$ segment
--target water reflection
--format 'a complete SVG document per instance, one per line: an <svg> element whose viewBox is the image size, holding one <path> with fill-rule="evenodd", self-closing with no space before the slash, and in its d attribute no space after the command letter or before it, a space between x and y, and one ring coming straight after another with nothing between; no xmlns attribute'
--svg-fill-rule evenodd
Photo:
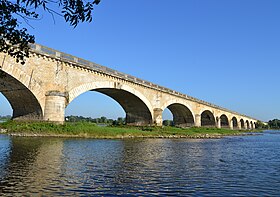
<svg viewBox="0 0 280 197"><path fill-rule="evenodd" d="M7 148L9 155L3 163L7 163L3 169L5 174L1 176L1 183L0 187L2 193L18 193L27 194L28 192L33 193L38 193L43 192L45 187L49 187L50 181L56 177L60 168L60 158L63 145L62 140L48 139L44 140L33 138L26 138L14 137L8 139L9 143Z"/></svg>
<svg viewBox="0 0 280 197"><path fill-rule="evenodd" d="M236 137L214 140L192 140L182 139L178 140L160 139L111 140L75 139L49 138L26 138L0 136L0 192L5 194L58 196L63 195L122 195L126 194L141 195L194 195L201 196L256 195L275 195L280 193L274 189L280 187L280 135L268 133L262 136Z"/></svg>
<svg viewBox="0 0 280 197"><path fill-rule="evenodd" d="M4 177L6 173L6 169L8 164L8 159L10 155L10 138L4 135L0 135L0 177Z"/></svg>

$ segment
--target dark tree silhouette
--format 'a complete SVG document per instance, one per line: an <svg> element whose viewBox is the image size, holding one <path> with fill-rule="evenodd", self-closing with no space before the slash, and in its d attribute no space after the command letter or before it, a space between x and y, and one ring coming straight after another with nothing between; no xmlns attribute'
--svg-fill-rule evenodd
<svg viewBox="0 0 280 197"><path fill-rule="evenodd" d="M42 9L51 14L53 18L55 14L64 17L65 21L69 23L71 26L75 27L81 22L92 22L92 13L94 6L99 4L101 0L94 0L86 2L82 0L18 0L14 1L4 0L0 0L0 52L3 52L15 58L17 62L24 64L24 58L29 56L29 44L35 42L35 36L29 34L26 28L20 28L20 23L21 25L24 21L26 25L29 25L29 20L35 19L39 19L38 9ZM51 9L55 7L58 9Z"/></svg>

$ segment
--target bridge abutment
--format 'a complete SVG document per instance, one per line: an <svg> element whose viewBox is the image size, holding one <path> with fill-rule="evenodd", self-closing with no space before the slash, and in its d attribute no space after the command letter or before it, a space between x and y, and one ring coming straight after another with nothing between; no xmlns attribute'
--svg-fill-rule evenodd
<svg viewBox="0 0 280 197"><path fill-rule="evenodd" d="M60 123L60 124L64 123L65 108L66 106L67 97L66 93L64 93L56 91L48 91L46 95L45 105L44 120L47 121L51 122Z"/></svg>

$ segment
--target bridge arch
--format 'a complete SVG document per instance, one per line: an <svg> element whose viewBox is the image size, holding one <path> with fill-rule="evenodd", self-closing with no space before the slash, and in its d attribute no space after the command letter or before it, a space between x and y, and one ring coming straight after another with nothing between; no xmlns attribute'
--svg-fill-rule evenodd
<svg viewBox="0 0 280 197"><path fill-rule="evenodd" d="M110 97L120 104L126 113L126 123L133 125L148 125L152 124L153 120L152 106L146 97L136 90L129 86L125 84L121 84L116 82L106 81L97 81L99 82L94 82L81 85L73 89L69 93L69 99L68 104L81 94L88 91L94 91L102 93Z"/></svg>
<svg viewBox="0 0 280 197"><path fill-rule="evenodd" d="M245 123L243 119L240 119L240 125L241 129L245 129Z"/></svg>
<svg viewBox="0 0 280 197"><path fill-rule="evenodd" d="M252 129L254 128L253 121L250 121L251 130Z"/></svg>
<svg viewBox="0 0 280 197"><path fill-rule="evenodd" d="M16 120L38 120L43 118L43 112L42 107L39 101L34 93L22 82L17 79L16 76L13 76L2 70L0 70L0 91L6 98L9 102L13 110L13 113L12 118Z"/></svg>
<svg viewBox="0 0 280 197"><path fill-rule="evenodd" d="M216 122L214 116L214 115L211 111L207 110L204 110L201 114L201 126L210 127L214 127L216 126Z"/></svg>
<svg viewBox="0 0 280 197"><path fill-rule="evenodd" d="M229 126L229 122L228 117L224 114L223 113L220 117L220 122L221 120L220 124L221 122L221 127L224 128L228 128Z"/></svg>
<svg viewBox="0 0 280 197"><path fill-rule="evenodd" d="M232 118L232 127L233 129L237 129L238 127L238 122L236 117L234 115Z"/></svg>
<svg viewBox="0 0 280 197"><path fill-rule="evenodd" d="M195 122L193 113L190 107L186 104L181 103L175 100L171 100L167 102L161 107L161 109L162 111L167 108L170 110L173 116L173 122L175 126L184 127L193 127Z"/></svg>
<svg viewBox="0 0 280 197"><path fill-rule="evenodd" d="M250 129L250 125L248 120L246 120L245 123L247 129Z"/></svg>

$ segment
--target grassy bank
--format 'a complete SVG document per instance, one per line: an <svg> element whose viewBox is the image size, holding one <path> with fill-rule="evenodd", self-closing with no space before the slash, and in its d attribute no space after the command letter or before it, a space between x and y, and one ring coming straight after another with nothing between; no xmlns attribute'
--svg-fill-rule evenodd
<svg viewBox="0 0 280 197"><path fill-rule="evenodd" d="M188 128L164 127L141 127L123 126L113 127L115 126L99 127L92 123L83 122L73 123L66 123L63 125L58 125L50 123L42 122L28 123L30 122L22 122L8 121L0 124L1 131L12 135L27 136L50 136L73 137L103 138L126 138L139 137L162 138L219 138L223 136L240 135L244 134L246 131L232 130L228 129L206 128Z"/></svg>

